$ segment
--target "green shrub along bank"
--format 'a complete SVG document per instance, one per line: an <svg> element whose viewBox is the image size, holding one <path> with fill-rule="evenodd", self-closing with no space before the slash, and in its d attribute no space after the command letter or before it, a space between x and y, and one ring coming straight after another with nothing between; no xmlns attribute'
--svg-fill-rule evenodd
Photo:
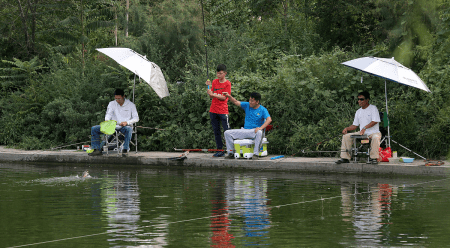
<svg viewBox="0 0 450 248"><path fill-rule="evenodd" d="M304 58L286 55L279 58L273 65L274 74L270 77L254 72L230 71L228 77L232 84L232 94L237 100L247 101L250 93L254 91L262 92L262 103L271 113L274 129L267 133L270 144L270 153L291 155L305 148L316 150L340 150L340 140L336 137L316 147L310 146L339 134L343 128L351 124L357 107L356 98L358 92L366 90L372 94L371 103L377 105L380 111L385 111L384 81L379 78L363 74L339 64L353 58L353 54L336 49L318 56L312 55ZM89 140L91 126L99 123L103 120L108 102L112 100L114 88L125 88L128 98L132 97L133 75L125 69L99 58L98 54L92 54L83 68L80 64L71 65L63 57L55 55L46 71L35 75L22 87L6 98L2 98L3 104L1 121L4 125L0 139L2 144L25 149L41 149ZM193 75L188 81L181 83L167 83L171 96L160 99L145 82L136 82L136 103L140 117L140 126L164 129L164 131L149 129L139 129L139 149L149 151L171 151L175 148L214 148L215 144L209 118L210 100L207 96L204 75ZM426 157L438 157L446 155L449 147L445 134L448 130L450 109L445 105L449 89L445 84L435 85L429 84L431 91L439 91L442 96L435 97L436 92L432 94L388 81L388 97L392 136L394 140ZM243 126L243 110L230 104L230 127L237 128ZM393 148L401 153L408 153L393 144ZM317 154L306 154L313 157Z"/></svg>
<svg viewBox="0 0 450 248"><path fill-rule="evenodd" d="M262 103L271 113L274 128L266 134L269 140L269 153L302 156L336 156L336 153L316 153L304 154L298 151L308 148L313 151L340 150L340 140L338 136L343 128L351 124L357 107L356 95L361 91L369 91L372 97L370 102L385 112L385 80L342 66L342 62L364 56L391 57L415 70L433 93L387 81L387 93L391 136L395 141L428 158L443 158L449 153L450 111L450 73L448 65L450 61L449 1L401 1L393 7L386 1L370 1L368 6L358 2L336 6L335 1L231 1L224 3L215 0L204 1L208 50L208 71L205 65L206 59L201 11L198 1L130 1L129 22L124 18L126 9L118 1L111 5L93 0L87 0L76 8L65 8L61 4L59 12L46 13L44 4L26 10L41 13L38 21L24 17L16 21L6 17L17 12L11 1L5 1L4 17L0 17L0 45L1 66L0 71L1 92L0 97L0 144L23 149L43 149L90 140L90 127L103 121L108 102L113 100L114 88L124 88L128 98L132 98L134 74L94 49L101 47L129 47L146 56L161 67L168 85L170 96L162 99L144 82L136 82L136 104L140 117L139 126L162 129L138 129L139 151L171 151L175 148L216 148L209 118L210 100L206 93L205 80L215 78L215 68L220 62L228 66L228 78L232 83L232 95L238 100L247 101L251 92L256 91L262 94ZM229 103L231 128L240 128L244 123L244 111ZM67 16L79 16L79 9L89 10L88 21L71 22ZM393 142L392 149L398 151L400 155L415 156ZM21 28L8 28L28 24L29 37L24 35ZM335 7L343 11L337 13L329 13ZM325 25L331 19L336 25ZM345 19L348 25L338 24ZM54 31L63 29L64 33Z"/></svg>

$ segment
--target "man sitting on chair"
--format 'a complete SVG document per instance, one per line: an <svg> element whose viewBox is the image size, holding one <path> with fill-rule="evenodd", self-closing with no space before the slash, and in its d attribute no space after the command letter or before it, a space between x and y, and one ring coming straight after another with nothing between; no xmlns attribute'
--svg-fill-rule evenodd
<svg viewBox="0 0 450 248"><path fill-rule="evenodd" d="M256 92L251 93L249 100L249 102L242 102L238 101L226 92L223 92L224 96L228 97L231 102L237 106L241 107L245 112L245 123L243 129L233 129L225 131L224 136L225 134L226 145L228 154L226 158L234 158L234 155L232 151L234 147L234 140L237 139L247 139L245 138L255 139L255 145L253 158L257 158L259 154L259 147L262 141L262 131L270 124L272 120L266 108L260 105L261 95ZM264 119L266 120L264 123Z"/></svg>
<svg viewBox="0 0 450 248"><path fill-rule="evenodd" d="M369 104L370 94L367 92L360 92L358 95L358 103L361 108L357 110L352 126L347 127L342 131L343 135L341 149L341 159L335 162L338 164L345 163L349 163L350 155L348 151L350 151L352 147L352 140L351 135L367 135L371 140L370 155L370 159L367 163L378 164L380 142L381 138L381 134L379 130L379 126L380 118L378 110L376 106ZM348 131L352 131L356 129L359 125L361 131L352 133L348 133Z"/></svg>
<svg viewBox="0 0 450 248"><path fill-rule="evenodd" d="M128 154L129 149L129 145L132 135L132 127L131 125L139 121L139 117L134 103L124 97L124 91L121 89L116 89L115 94L115 100L110 102L108 105L105 117L105 121L112 120L117 121L116 129L125 136L124 140L122 154L125 158ZM101 146L102 146L101 141L100 135L101 135L100 129L100 125L96 125L91 128L91 149L95 150L91 153L88 154L92 156L102 155Z"/></svg>

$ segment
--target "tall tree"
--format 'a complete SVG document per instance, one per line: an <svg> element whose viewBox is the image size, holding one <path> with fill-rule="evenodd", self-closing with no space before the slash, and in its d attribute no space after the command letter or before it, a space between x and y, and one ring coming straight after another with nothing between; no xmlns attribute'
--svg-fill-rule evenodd
<svg viewBox="0 0 450 248"><path fill-rule="evenodd" d="M97 0L80 0L72 3L72 7L77 11L71 16L69 16L59 22L60 25L58 29L53 33L59 42L58 46L53 47L59 52L64 53L69 53L73 51L78 47L80 48L82 55L82 60L84 65L86 46L91 40L96 38L96 31L104 32L108 32L105 28L115 26L114 17L113 5ZM106 41L96 41L99 43L110 43Z"/></svg>
<svg viewBox="0 0 450 248"><path fill-rule="evenodd" d="M316 0L316 1L311 10L311 14L317 19L317 31L320 35L325 43L327 43L329 48L335 46L346 47L348 48L355 44L374 44L384 38L375 34L379 27L377 22L379 22L377 13L375 12L376 8L373 0Z"/></svg>

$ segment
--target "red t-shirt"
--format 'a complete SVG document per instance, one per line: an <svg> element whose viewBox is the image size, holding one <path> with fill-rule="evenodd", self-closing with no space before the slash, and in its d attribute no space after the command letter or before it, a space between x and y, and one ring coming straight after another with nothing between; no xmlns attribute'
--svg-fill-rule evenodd
<svg viewBox="0 0 450 248"><path fill-rule="evenodd" d="M224 100L223 101L213 97L212 102L210 107L210 111L211 113L222 114L228 114L228 106L227 101L228 103L228 98ZM227 92L231 95L231 82L227 80L223 83L219 83L219 79L214 79L211 86L212 86L212 91L217 94L222 95L223 92Z"/></svg>

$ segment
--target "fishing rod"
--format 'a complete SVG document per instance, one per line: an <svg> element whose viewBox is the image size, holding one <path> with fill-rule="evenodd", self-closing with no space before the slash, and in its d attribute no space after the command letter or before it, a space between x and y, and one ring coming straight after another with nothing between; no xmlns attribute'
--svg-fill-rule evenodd
<svg viewBox="0 0 450 248"><path fill-rule="evenodd" d="M206 62L207 76L207 80L209 80L209 76L208 59L207 51L206 34L206 30L204 14L203 5L203 1L201 0L202 17L203 22L204 34L204 40L205 50ZM210 89L210 87L208 84L208 89Z"/></svg>
<svg viewBox="0 0 450 248"><path fill-rule="evenodd" d="M348 150L344 150L332 151L306 151L302 150L302 153L325 153L340 152L348 152Z"/></svg>
<svg viewBox="0 0 450 248"><path fill-rule="evenodd" d="M165 129L154 128L150 127L136 126L138 128L148 129L152 129L156 130L165 131Z"/></svg>
<svg viewBox="0 0 450 248"><path fill-rule="evenodd" d="M391 141L393 141L395 143L408 151L409 151L416 155L425 160L427 160L426 158L418 154L406 147L391 139Z"/></svg>
<svg viewBox="0 0 450 248"><path fill-rule="evenodd" d="M91 142L90 140L88 141L76 143L65 145L60 146L56 147L52 147L49 149L46 150L53 150L60 149L62 148L71 146L81 144L89 143Z"/></svg>
<svg viewBox="0 0 450 248"><path fill-rule="evenodd" d="M174 148L175 151L181 151L185 152L183 151L196 152L212 152L225 151L227 150L221 149L180 149ZM230 151L232 151L231 149Z"/></svg>

